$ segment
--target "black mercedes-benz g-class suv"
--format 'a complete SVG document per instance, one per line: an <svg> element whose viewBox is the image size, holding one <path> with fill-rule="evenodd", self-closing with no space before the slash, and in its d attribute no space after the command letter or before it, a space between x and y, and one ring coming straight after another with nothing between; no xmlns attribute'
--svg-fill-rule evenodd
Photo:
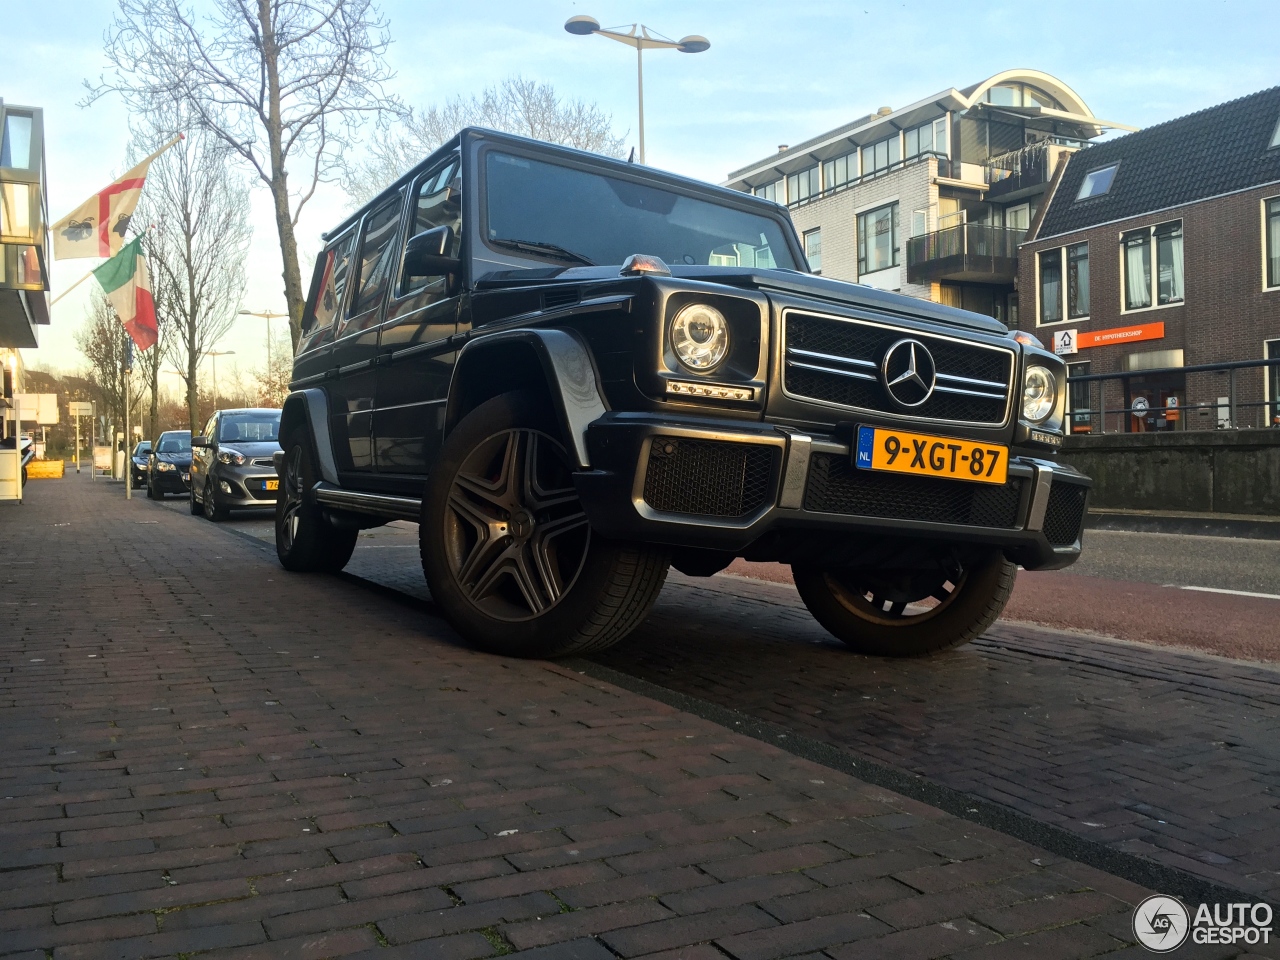
<svg viewBox="0 0 1280 960"><path fill-rule="evenodd" d="M997 617L1010 594L1017 569L1065 567L1077 557L1090 480L1056 459L1064 424L1065 367L1033 338L986 317L810 273L786 210L772 202L632 164L481 129L466 129L328 234L314 271L281 427L276 538L279 558L290 571L338 570L348 563L359 529L398 519L418 521L421 559L432 597L461 634L480 648L513 656L554 656L600 649L621 639L644 619L671 565L688 575L711 576L737 557L790 564L801 597L818 621L857 651L898 657L937 651L973 639Z"/></svg>

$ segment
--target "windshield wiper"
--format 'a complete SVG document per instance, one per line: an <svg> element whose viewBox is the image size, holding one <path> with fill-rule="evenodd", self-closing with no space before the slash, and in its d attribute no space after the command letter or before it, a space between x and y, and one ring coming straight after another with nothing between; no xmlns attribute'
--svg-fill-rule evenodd
<svg viewBox="0 0 1280 960"><path fill-rule="evenodd" d="M555 244L547 242L504 238L487 240L490 245L503 247L530 252L548 254L570 262L592 266L596 265L592 260L585 256Z"/></svg>

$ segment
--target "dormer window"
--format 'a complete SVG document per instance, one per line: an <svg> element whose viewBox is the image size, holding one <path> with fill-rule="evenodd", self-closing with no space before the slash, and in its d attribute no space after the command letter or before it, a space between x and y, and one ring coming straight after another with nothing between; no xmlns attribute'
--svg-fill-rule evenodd
<svg viewBox="0 0 1280 960"><path fill-rule="evenodd" d="M1119 165L1116 163L1088 172L1082 182L1076 200L1081 200L1104 195L1109 192Z"/></svg>

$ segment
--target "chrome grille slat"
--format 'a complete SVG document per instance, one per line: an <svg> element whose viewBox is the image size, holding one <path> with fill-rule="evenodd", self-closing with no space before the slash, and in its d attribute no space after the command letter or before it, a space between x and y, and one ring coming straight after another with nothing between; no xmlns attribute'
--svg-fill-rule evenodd
<svg viewBox="0 0 1280 960"><path fill-rule="evenodd" d="M1016 350L959 336L917 330L891 323L817 313L789 308L783 311L783 392L792 398L848 409L886 414L914 421L998 427L1007 423L1012 411ZM933 356L936 378L932 395L918 408L906 412L891 402L879 380L878 366L889 346L907 337L923 344Z"/></svg>
<svg viewBox="0 0 1280 960"><path fill-rule="evenodd" d="M876 378L874 375L852 370L846 370L836 369L818 365L805 363L800 361L788 360L788 365L805 369L828 373L875 382Z"/></svg>

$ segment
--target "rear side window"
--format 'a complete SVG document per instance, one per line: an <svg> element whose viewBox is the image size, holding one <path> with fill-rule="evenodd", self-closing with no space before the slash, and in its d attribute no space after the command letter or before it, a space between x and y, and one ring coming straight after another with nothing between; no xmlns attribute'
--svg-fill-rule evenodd
<svg viewBox="0 0 1280 960"><path fill-rule="evenodd" d="M340 310L350 270L352 250L354 246L355 234L351 232L325 251L318 266L320 274L315 290L314 308L311 312L310 323L304 326L304 331L308 332L315 327L322 329L330 327Z"/></svg>
<svg viewBox="0 0 1280 960"><path fill-rule="evenodd" d="M373 213L367 218L361 247L359 284L349 316L358 316L378 306L386 290L391 272L391 251L399 228L400 198L398 197Z"/></svg>

